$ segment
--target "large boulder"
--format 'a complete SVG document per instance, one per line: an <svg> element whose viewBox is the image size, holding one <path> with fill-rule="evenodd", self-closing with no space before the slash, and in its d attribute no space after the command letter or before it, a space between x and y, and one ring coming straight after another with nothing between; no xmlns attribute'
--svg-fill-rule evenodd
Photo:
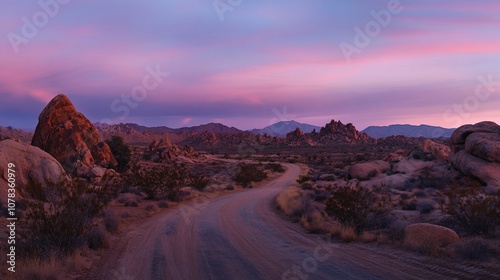
<svg viewBox="0 0 500 280"><path fill-rule="evenodd" d="M16 166L12 169L15 171L15 180L16 198L20 198L26 195L26 189L29 185L33 187L40 188L42 192L52 183L57 183L61 180L69 180L68 176L59 162L49 154L38 148L25 143L21 143L11 140L0 141L0 200L5 203L7 198L8 186L8 164L12 163Z"/></svg>
<svg viewBox="0 0 500 280"><path fill-rule="evenodd" d="M434 161L426 161L418 160L411 158L404 158L404 159L393 165L392 172L396 173L411 174L420 172L426 169L430 168L434 165Z"/></svg>
<svg viewBox="0 0 500 280"><path fill-rule="evenodd" d="M391 169L391 165L385 161L379 160L374 161L352 165L349 169L349 175L353 178L361 180L367 180L376 177L381 174Z"/></svg>
<svg viewBox="0 0 500 280"><path fill-rule="evenodd" d="M489 186L492 187L500 187L500 164L496 163L489 162L478 157L473 156L465 151L460 151L453 156L453 163L454 167L458 169L463 173L478 178Z"/></svg>
<svg viewBox="0 0 500 280"><path fill-rule="evenodd" d="M460 239L456 232L451 229L441 226L432 224L424 223L417 223L409 225L405 228L405 236L404 243L411 248L415 249L432 248L442 248L457 243Z"/></svg>
<svg viewBox="0 0 500 280"><path fill-rule="evenodd" d="M486 183L489 187L500 188L500 126L493 122L482 122L474 125L465 125L457 129L453 134L450 140L451 146L451 161L454 167L466 175L473 176Z"/></svg>
<svg viewBox="0 0 500 280"><path fill-rule="evenodd" d="M41 113L38 119L39 121L32 141L32 145L36 146L47 152L60 162L65 170L69 173L78 176L85 176L90 170L96 166L111 168L115 167L117 163L108 145L102 141L96 129L88 119L82 114L77 111L67 96L60 94L53 98Z"/></svg>

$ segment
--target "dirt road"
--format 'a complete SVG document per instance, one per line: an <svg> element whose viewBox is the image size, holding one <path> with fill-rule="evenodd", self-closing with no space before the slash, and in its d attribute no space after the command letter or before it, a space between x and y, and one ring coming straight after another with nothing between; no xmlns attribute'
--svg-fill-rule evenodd
<svg viewBox="0 0 500 280"><path fill-rule="evenodd" d="M287 170L282 176L260 188L226 195L211 199L195 201L187 205L170 209L166 212L149 219L141 225L125 233L99 261L93 265L85 279L141 280L146 279L253 279L295 279L299 280L310 279L460 279L477 278L492 279L500 275L500 270L441 260L436 262L432 259L389 247L372 244L343 244L336 242L328 242L325 236L308 234L298 225L283 218L274 208L272 202L276 196L296 179L301 169L295 164L286 164Z"/></svg>

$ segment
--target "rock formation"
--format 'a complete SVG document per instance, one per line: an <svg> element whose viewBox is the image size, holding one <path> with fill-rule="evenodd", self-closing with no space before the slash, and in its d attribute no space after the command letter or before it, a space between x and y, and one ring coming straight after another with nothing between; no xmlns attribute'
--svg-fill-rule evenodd
<svg viewBox="0 0 500 280"><path fill-rule="evenodd" d="M332 120L331 122L322 127L316 137L318 138L317 142L325 143L326 144L338 142L357 143L375 143L375 140L367 135L358 131L353 124L349 123L345 125L338 121Z"/></svg>
<svg viewBox="0 0 500 280"><path fill-rule="evenodd" d="M387 162L380 160L369 162L364 163L356 164L349 168L349 175L353 178L361 180L367 180L376 177L385 172L391 169L391 165Z"/></svg>
<svg viewBox="0 0 500 280"><path fill-rule="evenodd" d="M161 140L156 140L149 145L151 160L157 162L166 160L167 161L172 161L176 159L180 156L188 157L193 157L195 153L193 148L187 145L186 145L181 149L176 145L171 143L168 137L166 137Z"/></svg>
<svg viewBox="0 0 500 280"><path fill-rule="evenodd" d="M24 143L20 143L9 139L9 140L0 141L0 198L4 203L7 198L8 182L8 164L12 163L16 166L12 169L15 171L15 180L16 198L24 197L27 186L41 188L40 191L43 192L50 183L56 183L60 180L68 180L66 173L60 163L49 154L38 148Z"/></svg>
<svg viewBox="0 0 500 280"><path fill-rule="evenodd" d="M31 144L40 148L50 154L61 163L66 172L78 176L86 176L91 169L97 166L109 168L115 167L117 163L108 145L102 141L96 129L88 119L82 114L77 111L67 96L61 94L53 98L41 113L38 119L39 121Z"/></svg>
<svg viewBox="0 0 500 280"><path fill-rule="evenodd" d="M482 122L474 125L465 125L457 129L453 134L450 140L451 144L451 161L454 167L466 175L473 176L486 183L489 187L500 188L500 126L493 122Z"/></svg>

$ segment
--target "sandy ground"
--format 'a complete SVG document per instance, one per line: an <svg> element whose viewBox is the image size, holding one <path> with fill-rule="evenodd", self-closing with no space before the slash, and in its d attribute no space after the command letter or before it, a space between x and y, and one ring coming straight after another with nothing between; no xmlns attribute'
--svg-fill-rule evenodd
<svg viewBox="0 0 500 280"><path fill-rule="evenodd" d="M300 167L294 164L285 164L287 170L283 175L261 187L208 199L200 199L169 209L138 224L131 225L93 265L82 279L111 279L116 280L151 279L326 279L494 279L500 276L500 267L486 267L480 264L462 263L444 259L433 259L390 247L376 244L345 244L328 241L325 236L308 234L297 224L292 223L283 217L274 207L273 200L280 192L293 183L301 172Z"/></svg>

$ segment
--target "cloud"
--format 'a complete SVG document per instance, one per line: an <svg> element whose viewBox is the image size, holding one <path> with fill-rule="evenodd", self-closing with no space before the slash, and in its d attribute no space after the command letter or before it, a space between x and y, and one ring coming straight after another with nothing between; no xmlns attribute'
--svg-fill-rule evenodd
<svg viewBox="0 0 500 280"><path fill-rule="evenodd" d="M210 1L189 0L179 1L148 0L144 1L94 1L70 1L27 43L19 46L19 53L15 54L7 36L12 32L22 34L23 17L30 18L41 9L37 2L4 1L0 5L0 48L2 67L0 78L0 96L9 98L8 105L0 105L3 122L36 125L36 116L50 98L59 93L67 93L78 108L94 121L119 118L111 109L111 103L142 83L148 65L159 65L171 75L155 89L148 92L148 98L133 109L127 119L158 125L160 121L172 126L218 120L227 121L237 126L236 119L246 126L268 125L268 120L273 118L273 109L286 106L298 117L322 125L332 118L365 125L405 121L444 124L442 112L474 91L478 76L492 74L500 79L498 71L500 40L497 29L500 23L497 13L500 7L499 1L455 1L451 7L447 1L401 1L404 11L392 16L391 23L348 63L338 45L343 42L353 43L355 26L363 29L373 18L370 11L380 11L386 7L387 1L317 1L313 3L295 0L259 1L245 1L220 20ZM500 121L489 106L500 105L499 96L494 95L475 115Z"/></svg>

